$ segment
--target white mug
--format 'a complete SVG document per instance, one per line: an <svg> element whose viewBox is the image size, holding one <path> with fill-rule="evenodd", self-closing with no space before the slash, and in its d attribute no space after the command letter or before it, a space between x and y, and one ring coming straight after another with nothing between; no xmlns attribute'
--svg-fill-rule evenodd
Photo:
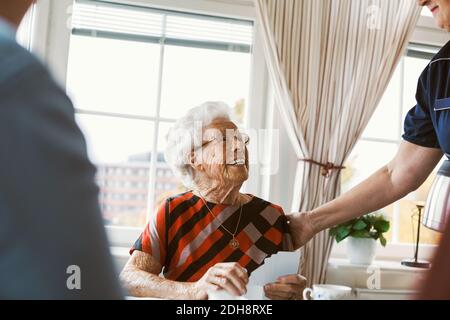
<svg viewBox="0 0 450 320"><path fill-rule="evenodd" d="M350 287L334 285L313 285L313 289L307 287L303 292L303 300L342 300L349 299L352 295L352 290Z"/></svg>

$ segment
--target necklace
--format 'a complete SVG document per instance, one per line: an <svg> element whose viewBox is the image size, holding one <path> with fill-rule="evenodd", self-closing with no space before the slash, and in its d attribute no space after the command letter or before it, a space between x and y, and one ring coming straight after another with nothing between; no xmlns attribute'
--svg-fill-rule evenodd
<svg viewBox="0 0 450 320"><path fill-rule="evenodd" d="M220 227L221 227L228 233L232 236L232 238L229 243L230 247L235 250L239 248L240 244L238 240L236 238L236 234L238 230L240 223L242 212L242 202L240 205L240 212L237 224L234 233L233 233L226 228L222 223L220 223ZM218 220L216 216L213 213L208 206L206 201L199 191L199 193L200 197L208 210L214 218Z"/></svg>

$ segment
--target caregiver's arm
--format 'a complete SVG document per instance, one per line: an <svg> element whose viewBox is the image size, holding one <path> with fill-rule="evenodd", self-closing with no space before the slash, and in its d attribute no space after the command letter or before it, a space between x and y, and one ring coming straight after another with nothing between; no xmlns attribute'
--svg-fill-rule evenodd
<svg viewBox="0 0 450 320"><path fill-rule="evenodd" d="M357 217L380 209L402 198L419 187L426 179L443 156L441 149L426 148L403 140L394 159L367 179L349 191L334 200L307 213L297 213L289 216L291 230L294 240L295 249L301 247L318 232Z"/></svg>
<svg viewBox="0 0 450 320"><path fill-rule="evenodd" d="M245 293L248 277L246 271L241 266L236 263L221 263L217 264L208 270L204 276L197 282L184 282L172 281L158 276L162 270L161 264L149 254L135 250L124 268L120 276L121 282L132 296L143 297L152 297L168 299L199 300L207 299L207 291L212 290L223 289L234 295L241 295Z"/></svg>

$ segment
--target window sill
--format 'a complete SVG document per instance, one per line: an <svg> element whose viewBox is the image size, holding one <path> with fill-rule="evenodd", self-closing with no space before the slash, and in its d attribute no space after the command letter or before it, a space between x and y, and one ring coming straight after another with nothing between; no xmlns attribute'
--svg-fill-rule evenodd
<svg viewBox="0 0 450 320"><path fill-rule="evenodd" d="M423 278L427 271L426 269L412 268L400 265L400 262L377 260L370 266L360 265L354 265L350 263L345 259L338 259L334 258L329 261L327 272L327 283L348 286L353 288L357 291L364 295L371 293L383 296L390 294L409 296L414 294L414 289ZM377 274L380 276L376 279Z"/></svg>
<svg viewBox="0 0 450 320"><path fill-rule="evenodd" d="M110 251L113 256L119 258L128 258L129 256L129 252L130 248L124 247L120 247L112 246L111 248L110 246Z"/></svg>
<svg viewBox="0 0 450 320"><path fill-rule="evenodd" d="M400 265L400 261L407 258L412 258L414 251L414 244L395 244L389 243L386 247L382 247L378 242L375 261L390 261ZM437 245L420 244L419 251L419 259L429 261L433 258ZM347 240L345 240L338 244L334 244L331 255L331 258L340 259L347 259L347 249L346 244Z"/></svg>

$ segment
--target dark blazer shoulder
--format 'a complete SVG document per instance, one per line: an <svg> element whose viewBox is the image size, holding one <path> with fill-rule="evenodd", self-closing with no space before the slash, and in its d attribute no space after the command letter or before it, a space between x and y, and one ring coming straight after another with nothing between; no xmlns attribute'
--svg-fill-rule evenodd
<svg viewBox="0 0 450 320"><path fill-rule="evenodd" d="M27 50L14 41L8 41L4 39L0 39L0 87L11 82L25 72L38 72L45 73L46 70L42 63L32 54Z"/></svg>

